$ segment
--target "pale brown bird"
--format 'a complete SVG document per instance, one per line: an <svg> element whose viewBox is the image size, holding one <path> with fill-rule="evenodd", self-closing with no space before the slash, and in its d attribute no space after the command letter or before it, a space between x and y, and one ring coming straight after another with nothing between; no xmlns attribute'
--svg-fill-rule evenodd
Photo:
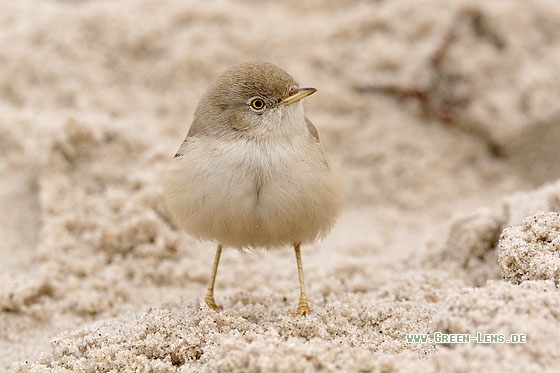
<svg viewBox="0 0 560 373"><path fill-rule="evenodd" d="M341 206L342 185L329 166L320 143L317 130L305 116L302 99L317 91L313 88L301 88L288 73L273 64L262 62L249 62L231 67L221 74L200 100L186 138L178 150L163 177L163 186L168 208L178 224L188 233L198 238L213 241L218 244L205 302L213 309L219 308L214 301L214 287L217 270L223 246L242 248L262 247L272 249L292 244L295 250L300 288L300 296L297 315L309 314L299 245L312 242L329 231L334 223Z"/></svg>

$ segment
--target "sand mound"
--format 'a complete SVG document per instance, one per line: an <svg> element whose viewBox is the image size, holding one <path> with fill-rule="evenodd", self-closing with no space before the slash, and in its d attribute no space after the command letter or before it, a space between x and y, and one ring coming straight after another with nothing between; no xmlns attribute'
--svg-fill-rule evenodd
<svg viewBox="0 0 560 373"><path fill-rule="evenodd" d="M557 286L560 281L560 214L555 212L537 212L534 216L530 216L524 219L522 224L505 229L502 234L498 248L498 260L500 264L503 278L517 284L529 280L552 280Z"/></svg>
<svg viewBox="0 0 560 373"><path fill-rule="evenodd" d="M465 215L456 216L451 224L448 238L441 256L435 257L436 261L442 259L451 264L476 287L483 284L489 279L505 278L511 280L518 275L512 273L529 264L513 264L515 256L524 256L523 251L529 250L532 245L536 243L535 234L538 238L543 234L550 234L553 238L557 229L554 225L554 221L541 221L542 216L532 217L540 211L551 211L550 216L554 217L556 212L560 211L559 197L560 193L560 181L544 186L533 191L516 193L502 199L496 208L491 209L487 208ZM542 270L546 271L545 267L554 266L556 253L551 252L548 258L540 264ZM530 277L526 279L545 279L554 280L556 276L548 277ZM527 225L529 220L533 221L537 217L533 233L533 227ZM552 248L535 249L544 253ZM524 221L523 227L516 227ZM520 232L525 232L526 236L522 236ZM516 267L505 270L508 266ZM522 246L521 241L525 242Z"/></svg>

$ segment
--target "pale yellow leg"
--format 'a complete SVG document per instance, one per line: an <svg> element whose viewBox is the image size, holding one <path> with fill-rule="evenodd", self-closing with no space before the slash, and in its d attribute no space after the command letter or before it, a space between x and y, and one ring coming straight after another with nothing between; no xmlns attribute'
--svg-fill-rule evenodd
<svg viewBox="0 0 560 373"><path fill-rule="evenodd" d="M304 280L302 264L301 258L300 247L300 243L296 243L294 246L296 257L298 272L300 288L300 296L297 310L296 314L299 316L309 315L310 311L306 294Z"/></svg>
<svg viewBox="0 0 560 373"><path fill-rule="evenodd" d="M215 304L214 295L214 289L215 281L222 250L222 246L220 243L217 248L213 265L212 273L210 279L209 285L204 299L207 305L211 308L215 310L220 310L218 309L222 308Z"/></svg>

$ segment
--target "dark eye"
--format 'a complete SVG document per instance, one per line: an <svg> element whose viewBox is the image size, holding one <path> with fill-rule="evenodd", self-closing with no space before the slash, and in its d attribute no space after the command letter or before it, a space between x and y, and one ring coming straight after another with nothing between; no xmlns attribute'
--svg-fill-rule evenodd
<svg viewBox="0 0 560 373"><path fill-rule="evenodd" d="M261 111L265 106L265 104L263 100L259 98L254 98L250 103L251 107L255 110L257 111Z"/></svg>

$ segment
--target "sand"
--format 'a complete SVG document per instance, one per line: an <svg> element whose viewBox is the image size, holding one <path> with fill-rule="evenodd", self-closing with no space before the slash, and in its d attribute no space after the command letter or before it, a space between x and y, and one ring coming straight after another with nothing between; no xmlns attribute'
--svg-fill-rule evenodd
<svg viewBox="0 0 560 373"><path fill-rule="evenodd" d="M560 206L560 6L553 0L472 1L413 0L336 2L327 0L270 2L244 1L21 1L0 4L0 329L0 370L20 372L358 371L387 372L554 371L560 364L559 218ZM199 98L218 73L230 65L257 58L279 64L303 85L319 88L306 102L307 115L317 126L333 167L345 183L345 207L335 228L324 240L301 248L312 315L294 317L299 292L293 250L241 252L225 248L217 279L216 298L224 310L213 312L202 301L215 249L212 243L195 241L179 230L166 211L159 182L160 174L184 137ZM487 336L525 334L526 343L436 343L436 332ZM429 335L427 343L406 341L411 332Z"/></svg>

